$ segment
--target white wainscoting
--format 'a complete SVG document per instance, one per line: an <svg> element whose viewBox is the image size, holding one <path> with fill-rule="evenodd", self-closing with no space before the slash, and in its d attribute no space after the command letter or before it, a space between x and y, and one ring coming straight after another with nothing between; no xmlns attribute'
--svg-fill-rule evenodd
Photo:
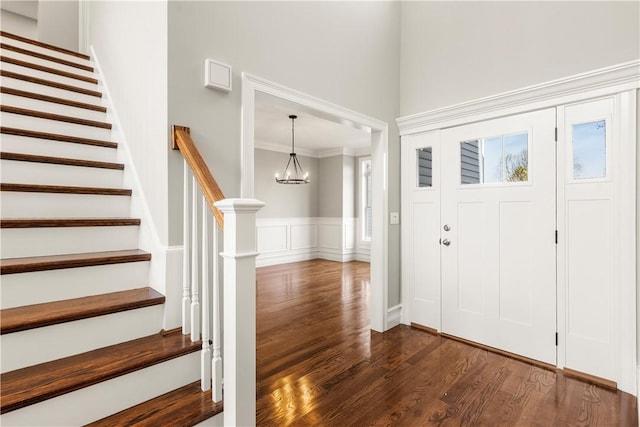
<svg viewBox="0 0 640 427"><path fill-rule="evenodd" d="M319 258L341 262L346 262L354 260L369 261L369 250L368 245L361 247L356 243L360 240L357 234L357 218L339 218L297 217L295 218L257 218L256 230L257 250L259 254L256 262L258 267L273 265Z"/></svg>

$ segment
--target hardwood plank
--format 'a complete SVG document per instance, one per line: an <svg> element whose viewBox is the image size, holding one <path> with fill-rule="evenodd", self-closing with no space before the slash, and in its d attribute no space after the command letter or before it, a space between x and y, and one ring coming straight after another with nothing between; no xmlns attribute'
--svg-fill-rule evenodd
<svg viewBox="0 0 640 427"><path fill-rule="evenodd" d="M382 334L370 331L368 316L369 282L369 264L356 262L348 263L314 260L257 269L257 425L263 426L302 425L345 426L385 425L402 426L443 426L447 425L523 427L562 426L637 426L637 399L629 394L593 385L538 366L443 336L401 325Z"/></svg>
<svg viewBox="0 0 640 427"><path fill-rule="evenodd" d="M55 164L71 166L76 166L96 168L118 170L124 170L124 164L120 163L104 162L86 160L80 159L64 158L48 156L41 156L37 155L20 153L0 152L0 159L17 161L21 161L41 163Z"/></svg>
<svg viewBox="0 0 640 427"><path fill-rule="evenodd" d="M29 82L42 85L79 93L94 97L101 98L102 94L101 92L66 84L27 75L6 70L0 70L0 76Z"/></svg>
<svg viewBox="0 0 640 427"><path fill-rule="evenodd" d="M94 71L93 67L86 65L80 64L76 62L66 60L62 58L45 54L5 43L0 43L0 49L11 51L22 54L53 62L60 64L80 69L86 71L92 72Z"/></svg>
<svg viewBox="0 0 640 427"><path fill-rule="evenodd" d="M28 68L57 75L68 78L86 82L88 83L98 85L98 80L91 77L87 77L82 75L60 70L55 68L43 66L33 63L16 59L11 57L8 57L4 55L0 55L0 62L3 62Z"/></svg>
<svg viewBox="0 0 640 427"><path fill-rule="evenodd" d="M57 227L93 227L116 226L135 226L140 225L141 220L137 218L13 218L11 219L0 219L0 228L34 228Z"/></svg>
<svg viewBox="0 0 640 427"><path fill-rule="evenodd" d="M0 191L25 192L59 193L72 194L110 195L119 196L129 196L132 194L132 190L128 189L93 187L58 186L50 185L21 184L13 183L0 183Z"/></svg>
<svg viewBox="0 0 640 427"><path fill-rule="evenodd" d="M90 60L90 56L77 52L73 51L53 45L38 41L5 31L0 31L0 36L9 38L45 48L62 53L74 56L81 59Z"/></svg>
<svg viewBox="0 0 640 427"><path fill-rule="evenodd" d="M135 249L137 250L131 250L111 251L88 253L59 255L51 256L27 257L22 258L0 259L0 274L14 274L18 273L82 267L91 266L115 264L133 262L142 262L151 260L151 254L147 252Z"/></svg>
<svg viewBox="0 0 640 427"><path fill-rule="evenodd" d="M164 303L166 297L149 287L141 288L98 295L11 308L0 310L0 334L7 334L47 326L120 312Z"/></svg>
<svg viewBox="0 0 640 427"><path fill-rule="evenodd" d="M81 144L111 148L117 148L118 144L114 142L73 136L41 132L23 129L4 127L0 127L0 133L10 135L21 136L31 138L43 139L64 142Z"/></svg>
<svg viewBox="0 0 640 427"><path fill-rule="evenodd" d="M64 105L95 111L106 113L107 109L103 106L81 102L58 97L51 96L7 87L0 87L0 93L23 97L32 99Z"/></svg>
<svg viewBox="0 0 640 427"><path fill-rule="evenodd" d="M62 115L27 109L6 105L0 105L0 111L8 113L23 115L31 117L46 119L68 123L100 128L105 129L111 129L112 125L109 123L97 121Z"/></svg>
<svg viewBox="0 0 640 427"><path fill-rule="evenodd" d="M170 392L87 425L89 427L134 426L138 427L175 426L192 426L212 417L223 411L223 402L217 404L212 401L211 390L202 393L199 382L195 382Z"/></svg>
<svg viewBox="0 0 640 427"><path fill-rule="evenodd" d="M190 337L182 335L179 331L171 334L158 333L150 336L29 367L5 373L0 376L0 414L14 410L86 387L199 350L202 346L200 341L191 342Z"/></svg>

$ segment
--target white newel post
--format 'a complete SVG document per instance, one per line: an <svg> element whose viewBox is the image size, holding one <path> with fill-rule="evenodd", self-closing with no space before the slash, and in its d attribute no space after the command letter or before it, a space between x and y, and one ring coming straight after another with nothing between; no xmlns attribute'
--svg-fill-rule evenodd
<svg viewBox="0 0 640 427"><path fill-rule="evenodd" d="M255 261L257 255L256 248L256 213L266 204L254 199L225 199L214 204L224 215L224 251L222 255L224 259L223 308L224 337L223 341L224 361L224 426L254 426L256 422L256 285Z"/></svg>

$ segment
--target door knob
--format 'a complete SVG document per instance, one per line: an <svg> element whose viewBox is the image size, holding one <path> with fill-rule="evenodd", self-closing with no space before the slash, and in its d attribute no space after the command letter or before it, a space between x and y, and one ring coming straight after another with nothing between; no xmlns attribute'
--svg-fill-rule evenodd
<svg viewBox="0 0 640 427"><path fill-rule="evenodd" d="M445 224L443 228L445 232L446 231L450 231L451 229L451 227L447 224Z"/></svg>
<svg viewBox="0 0 640 427"><path fill-rule="evenodd" d="M442 242L443 245L448 246L451 244L450 240L448 239L443 239Z"/></svg>

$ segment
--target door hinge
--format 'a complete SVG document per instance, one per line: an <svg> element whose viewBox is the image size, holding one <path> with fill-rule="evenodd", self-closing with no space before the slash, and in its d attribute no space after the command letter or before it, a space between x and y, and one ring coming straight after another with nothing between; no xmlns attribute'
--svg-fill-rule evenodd
<svg viewBox="0 0 640 427"><path fill-rule="evenodd" d="M558 244L558 230L555 230L555 244Z"/></svg>
<svg viewBox="0 0 640 427"><path fill-rule="evenodd" d="M558 346L558 342L559 338L558 339L558 334L556 331L555 336L555 345Z"/></svg>
<svg viewBox="0 0 640 427"><path fill-rule="evenodd" d="M559 141L558 140L558 129L559 128L555 127L555 142Z"/></svg>

